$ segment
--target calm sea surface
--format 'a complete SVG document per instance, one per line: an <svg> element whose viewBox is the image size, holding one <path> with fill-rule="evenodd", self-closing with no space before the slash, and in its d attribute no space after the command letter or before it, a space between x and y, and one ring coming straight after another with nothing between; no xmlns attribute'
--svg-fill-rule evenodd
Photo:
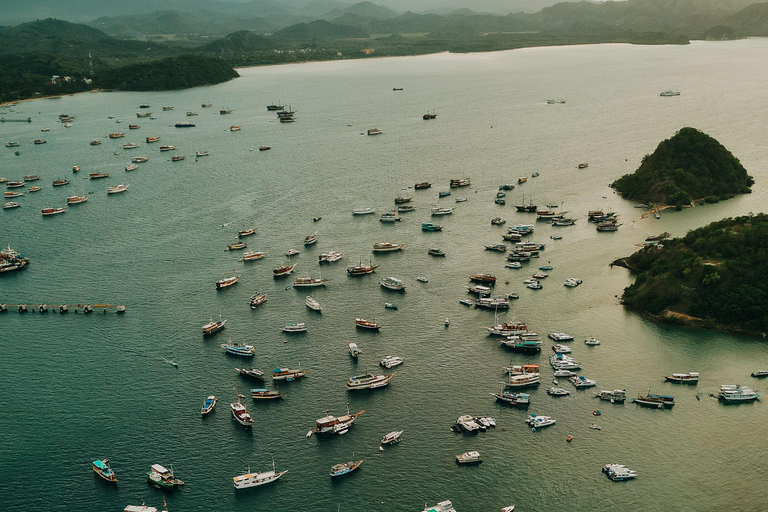
<svg viewBox="0 0 768 512"><path fill-rule="evenodd" d="M21 208L0 212L0 239L33 259L27 271L0 277L0 302L126 304L127 314L4 313L0 318L2 413L0 417L0 499L4 510L116 511L141 502L179 512L219 510L418 511L425 504L450 498L460 512L490 512L515 503L520 511L662 510L765 510L768 407L764 402L726 407L707 395L726 383L764 386L748 374L768 364L768 348L762 340L651 324L624 310L616 298L632 280L624 269L608 267L614 258L631 254L646 236L666 231L678 236L714 220L764 210L768 172L765 128L768 39L678 46L602 45L247 68L231 83L176 92L88 94L19 104L2 116L32 117L32 124L0 123L0 141L20 141L20 157L1 147L0 175L10 179L38 173L42 191L20 197ZM642 157L684 125L699 128L725 144L756 179L753 195L647 219L607 185L638 166ZM482 328L494 322L494 313L462 306L470 273L489 272L500 277L496 290L521 294L503 318L527 321L536 332L564 331L574 335L573 354L599 388L674 394L677 407L660 411L603 402L561 380L572 396L556 399L545 395L551 378L549 342L540 356L520 356L504 350ZM256 345L253 366L265 371L282 366L310 368L307 378L280 387L288 396L279 403L251 403L256 425L247 432L228 414L229 401L254 386L232 371L240 362L219 347L227 338ZM489 225L499 215L511 224L536 223L533 239L548 243L543 255L520 270L504 269L504 255L485 251L483 245L499 241L506 228ZM493 399L508 363L542 363L542 382L527 412L498 405ZM271 275L290 247L300 249L296 274L320 277L319 252L343 250L344 260L321 268L329 287L309 290L325 307L320 316L303 305L307 290L289 288ZM345 379L371 369L388 353L406 358L388 389L347 393ZM344 412L348 401L353 411L366 410L346 436L321 439L304 437L317 417ZM515 211L513 204L530 199L541 205L552 202L579 220L575 226L556 228ZM266 471L273 461L289 473L272 486L235 493L230 478L251 469ZM168 495L148 486L144 476L152 463L171 465L187 486ZM494 415L499 427L476 436L453 434L448 427L465 413ZM248 248L267 251L266 259L244 265L236 252L223 251L239 229L258 226ZM623 224L617 233L597 233L585 215L596 207L618 212ZM391 226L376 219L400 195L413 195L417 210ZM641 474L635 482L611 483L599 470L607 462L622 462ZM453 215L439 218L441 234L420 231L433 203L457 207ZM86 192L90 200L57 217L42 218L40 208L63 205L67 196ZM110 458L120 486L107 485L90 471L91 460ZM541 291L526 290L521 282L546 261L555 266ZM334 482L327 476L331 465L354 458L366 460L359 471ZM297 123L281 125L265 105L280 101L297 109ZM558 424L535 434L523 423L528 412L554 416ZM696 388L663 383L665 373L700 371ZM379 266L375 275L349 279L346 266L371 259ZM540 172L508 194L506 207L492 202L498 186ZM408 244L404 252L372 256L371 243L384 240ZM486 461L478 467L458 467L454 455L478 449ZM383 291L377 280L389 275L406 280L404 295ZM204 340L200 326L221 313L227 329ZM376 319L383 327L378 335L354 330L355 316ZM468 176L473 185L438 200L450 179ZM279 330L288 321L307 321L308 334L287 337ZM378 451L381 435L405 429L403 443ZM243 276L235 287L217 293L213 282L234 272ZM209 393L221 398L215 412L201 420L200 405ZM168 154L142 141L152 134L178 149ZM248 309L248 297L261 290L269 301L257 310ZM149 156L134 173L123 171L131 156ZM128 193L107 197L106 185L129 183ZM135 118L140 103L149 103L156 120ZM356 363L347 353L347 342L356 341L364 353ZM352 217L352 208L376 207L376 216ZM60 112L76 116L72 129L56 122ZM94 169L111 173L109 180L85 180ZM302 239L317 230L317 246L303 248ZM573 290L561 285L571 275L585 282ZM601 433L587 429L599 407ZM426 255L434 245L446 250L445 260ZM172 124L189 119L198 126L181 131ZM72 180L67 187L50 187L57 176ZM597 348L582 344L589 335L603 340ZM432 189L412 191L418 181L432 181ZM667 88L683 91L679 97L658 97ZM421 120L429 108L439 114L435 122ZM385 132L376 138L362 133L373 126ZM127 132L125 139L106 139L116 129ZM121 150L124 142L139 142L140 149ZM196 150L209 150L210 156L194 160ZM566 104L546 105L547 98L565 99ZM170 162L171 154L187 155L183 162ZM396 302L398 311L384 310L384 302Z"/></svg>

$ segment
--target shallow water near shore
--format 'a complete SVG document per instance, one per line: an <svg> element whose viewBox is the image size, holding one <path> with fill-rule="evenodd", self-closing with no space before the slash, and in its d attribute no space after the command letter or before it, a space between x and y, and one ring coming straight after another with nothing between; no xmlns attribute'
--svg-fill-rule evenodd
<svg viewBox="0 0 768 512"><path fill-rule="evenodd" d="M768 365L768 348L762 339L651 323L621 308L617 298L631 281L629 273L608 263L633 252L646 236L668 231L676 236L715 220L764 210L768 162L763 125L768 109L764 96L768 39L678 46L599 45L244 68L239 79L212 87L161 93L99 93L22 103L3 116L33 117L33 123L0 123L0 141L20 141L19 157L5 147L0 152L0 176L12 179L38 173L42 190L17 199L22 208L0 212L0 240L32 258L28 270L0 277L0 302L126 304L126 315L3 312L0 367L6 408L0 419L0 498L6 510L122 510L127 504L168 505L170 511L322 510L419 511L424 504L451 499L459 512L489 512L514 503L520 511L632 509L763 510L767 447L761 427L768 418L765 402L726 407L709 396L722 384L764 385L748 375ZM700 128L732 151L757 181L752 195L647 219L607 187L682 126ZM675 395L677 405L670 411L604 403L560 378L570 397L550 398L549 342L540 356L522 356L506 351L482 329L494 322L494 313L461 306L470 273L495 273L499 292L515 291L521 296L501 318L525 321L542 336L555 330L574 334L573 355L599 389L626 388L630 397L649 391ZM311 370L305 379L279 386L288 396L278 403L248 403L257 424L248 432L232 420L228 403L257 384L242 379L232 370L244 361L222 353L226 338L255 345L254 368L303 367ZM540 258L518 270L504 269L504 255L483 250L507 229L489 224L495 216L537 226L532 239L548 243ZM542 381L527 411L503 407L492 400L509 362L542 364ZM346 378L372 370L389 353L406 358L387 389L347 393ZM366 410L346 435L330 438L304 437L317 417L344 412L348 401L352 411ZM272 272L290 248L300 249L295 275L330 278L323 289L285 289L293 280L273 280ZM527 200L556 204L580 220L572 227L552 227L511 206ZM270 469L273 458L277 469L290 471L275 485L234 493L231 476ZM167 495L146 485L145 475L152 463L172 465L185 487ZM455 434L448 427L466 413L495 416L498 427L475 436ZM254 226L258 234L245 239L250 249L267 251L267 258L245 265L236 251L224 252L238 230ZM398 195L414 196L416 210L390 226L376 220ZM597 233L585 214L596 208L617 211L623 224L616 233ZM599 470L607 462L620 462L640 472L636 481L612 484ZM58 216L43 218L38 211L84 191L90 199ZM109 457L120 483L112 487L91 473L91 460ZM527 290L521 281L548 261L554 267L541 290ZM281 100L297 111L295 124L281 124L264 106ZM558 424L533 434L523 422L528 413L552 415ZM330 466L355 458L366 460L356 473L331 481ZM697 387L663 383L663 374L700 371ZM345 267L368 260L380 266L372 277L348 278ZM220 314L228 320L223 332L204 340L199 327ZM493 203L496 189L522 176L530 179L507 194L505 207ZM457 466L454 455L478 449L485 461L477 467ZM383 240L407 244L401 253L371 254L371 244ZM404 295L381 289L377 280L392 275L407 282ZM381 333L356 332L353 319L361 316L381 323ZM379 451L379 439L391 430L404 430L402 443ZM317 255L333 249L345 252L342 261L319 268ZM438 200L450 179L467 177L473 184ZM307 321L308 333L290 336L279 331L287 321ZM213 282L234 272L243 276L235 287L216 292ZM211 416L200 419L201 402L212 393L221 399ZM169 154L141 141L152 134L178 149ZM268 294L267 304L251 311L247 299L258 290ZM429 217L431 204L457 207L451 216ZM150 157L134 172L123 171L133 155ZM304 306L307 293L324 305L320 316ZM129 183L127 193L107 197L106 185ZM149 103L156 120L135 118L141 103ZM424 220L445 226L441 233L422 233ZM72 129L56 122L60 112L76 116ZM352 340L364 351L355 363L346 350ZM83 180L93 170L111 172L109 180ZM353 207L375 207L376 215L355 217ZM318 231L317 245L304 248L303 237ZM572 275L585 281L573 290L562 285ZM429 247L442 247L446 259L428 256ZM181 131L172 125L188 119L198 126ZM67 187L50 187L58 176L72 180ZM582 344L591 335L603 341L597 348ZM681 90L680 97L658 97L666 89ZM115 129L127 133L122 140L105 137ZM413 191L419 181L433 182L431 189ZM363 135L374 126L385 132L379 137ZM421 120L429 108L438 114L434 121ZM140 149L121 150L125 142L138 142ZM187 155L183 162L170 162L171 153ZM547 98L567 100L565 104L546 105Z"/></svg>

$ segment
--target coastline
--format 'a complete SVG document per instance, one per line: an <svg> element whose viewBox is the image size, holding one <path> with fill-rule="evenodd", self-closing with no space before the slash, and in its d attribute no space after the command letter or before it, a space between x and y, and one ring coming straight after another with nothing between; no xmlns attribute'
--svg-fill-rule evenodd
<svg viewBox="0 0 768 512"><path fill-rule="evenodd" d="M21 103L35 101L35 100L54 99L61 98L67 96L72 96L91 93L104 92L108 92L113 89L91 89L91 90L72 93L68 93L57 95L50 95L27 98L0 103L0 108L6 107L6 106L19 104Z"/></svg>

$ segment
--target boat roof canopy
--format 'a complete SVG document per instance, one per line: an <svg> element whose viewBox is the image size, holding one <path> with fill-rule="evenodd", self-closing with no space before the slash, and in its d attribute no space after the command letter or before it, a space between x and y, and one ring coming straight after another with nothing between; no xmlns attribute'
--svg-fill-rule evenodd
<svg viewBox="0 0 768 512"><path fill-rule="evenodd" d="M168 469L163 466L159 464L152 464L151 469L159 473L168 473L169 471Z"/></svg>

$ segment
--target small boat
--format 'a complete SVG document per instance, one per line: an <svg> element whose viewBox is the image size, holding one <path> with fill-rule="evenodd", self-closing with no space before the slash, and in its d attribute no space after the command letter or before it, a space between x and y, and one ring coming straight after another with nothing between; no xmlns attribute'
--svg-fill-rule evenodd
<svg viewBox="0 0 768 512"><path fill-rule="evenodd" d="M442 249L438 248L432 248L428 249L428 254L433 256L444 257L446 254Z"/></svg>
<svg viewBox="0 0 768 512"><path fill-rule="evenodd" d="M225 319L217 322L212 320L212 317L209 322L202 326L203 335L210 335L215 333L224 328L227 320Z"/></svg>
<svg viewBox="0 0 768 512"><path fill-rule="evenodd" d="M29 192L36 192L41 190L41 187L39 186L32 186L31 188L30 186Z"/></svg>
<svg viewBox="0 0 768 512"><path fill-rule="evenodd" d="M127 144L123 144L122 147L124 149L135 149L139 147L138 144L134 143L125 143Z"/></svg>
<svg viewBox="0 0 768 512"><path fill-rule="evenodd" d="M581 279L575 278L569 278L565 281L564 286L569 287L575 287L579 286L583 282Z"/></svg>
<svg viewBox="0 0 768 512"><path fill-rule="evenodd" d="M195 157L197 158L207 156L209 156L209 152L205 151L196 151L195 153Z"/></svg>
<svg viewBox="0 0 768 512"><path fill-rule="evenodd" d="M261 381L265 381L265 376L263 372L253 368L248 369L244 367L239 368L235 368L235 371L239 373L242 376L250 378Z"/></svg>
<svg viewBox="0 0 768 512"><path fill-rule="evenodd" d="M282 393L278 390L269 390L265 388L259 388L255 389L251 389L251 395L254 400L261 400L280 399L284 398L285 394L286 393Z"/></svg>
<svg viewBox="0 0 768 512"><path fill-rule="evenodd" d="M54 215L61 214L66 212L66 207L61 207L59 208L42 208L41 212L43 216L49 216Z"/></svg>
<svg viewBox="0 0 768 512"><path fill-rule="evenodd" d="M21 206L20 203L11 201L7 201L2 204L3 209L10 209L17 208Z"/></svg>
<svg viewBox="0 0 768 512"><path fill-rule="evenodd" d="M388 369L403 364L404 360L403 358L396 356L385 356L379 363L379 365Z"/></svg>
<svg viewBox="0 0 768 512"><path fill-rule="evenodd" d="M208 414L212 411L215 406L217 401L217 397L213 395L209 395L206 399L201 409L201 414L204 416Z"/></svg>
<svg viewBox="0 0 768 512"><path fill-rule="evenodd" d="M4 198L10 198L19 197L24 195L24 192L19 192L8 191L4 192Z"/></svg>
<svg viewBox="0 0 768 512"><path fill-rule="evenodd" d="M449 190L447 191L440 191L439 194L439 198L446 197L451 195L451 191Z"/></svg>
<svg viewBox="0 0 768 512"><path fill-rule="evenodd" d="M20 143L16 142L6 142L5 146L10 148L13 147L19 147L20 145Z"/></svg>
<svg viewBox="0 0 768 512"><path fill-rule="evenodd" d="M583 376L573 376L568 379L574 386L574 387L578 389L590 387L594 387L597 383L597 380L589 379Z"/></svg>
<svg viewBox="0 0 768 512"><path fill-rule="evenodd" d="M259 151L266 151L271 149L271 147L267 145L262 145L259 147Z"/></svg>
<svg viewBox="0 0 768 512"><path fill-rule="evenodd" d="M361 262L356 266L347 268L347 274L350 276L359 276L373 273L378 266L379 265L372 265L369 261L369 265L365 265Z"/></svg>
<svg viewBox="0 0 768 512"><path fill-rule="evenodd" d="M590 424L589 427L590 429L600 431L602 430L600 426L596 424Z"/></svg>
<svg viewBox="0 0 768 512"><path fill-rule="evenodd" d="M638 395L638 397L632 399L632 402L644 407L667 409L673 407L675 404L673 396L667 395L662 395L651 393L646 394L648 395Z"/></svg>
<svg viewBox="0 0 768 512"><path fill-rule="evenodd" d="M267 296L262 293L256 293L250 297L249 302L251 309L256 309L260 305L267 301Z"/></svg>
<svg viewBox="0 0 768 512"><path fill-rule="evenodd" d="M432 216L441 216L448 215L453 213L454 208L432 207L431 212Z"/></svg>
<svg viewBox="0 0 768 512"><path fill-rule="evenodd" d="M231 131L239 131L241 130L241 126L235 125L231 125L229 129Z"/></svg>
<svg viewBox="0 0 768 512"><path fill-rule="evenodd" d="M385 308L395 310L399 309L398 308L398 306L396 304L390 303L389 304L388 302L384 304Z"/></svg>
<svg viewBox="0 0 768 512"><path fill-rule="evenodd" d="M223 109L221 110L220 111L220 115L227 115L232 113L234 111L230 109Z"/></svg>
<svg viewBox="0 0 768 512"><path fill-rule="evenodd" d="M497 217L491 220L491 225L502 225L506 223L506 219L499 217Z"/></svg>
<svg viewBox="0 0 768 512"><path fill-rule="evenodd" d="M145 138L146 143L152 143L157 142L161 139L160 138L159 136L149 136Z"/></svg>
<svg viewBox="0 0 768 512"><path fill-rule="evenodd" d="M284 380L289 382L305 376L309 370L293 369L283 368L279 368L272 371L272 380Z"/></svg>
<svg viewBox="0 0 768 512"><path fill-rule="evenodd" d="M363 462L363 460L356 461L351 461L339 464L333 465L330 471L331 478L345 475L354 471L358 469Z"/></svg>
<svg viewBox="0 0 768 512"><path fill-rule="evenodd" d="M187 111L186 114L188 117L197 116L198 114L198 112L191 111Z"/></svg>
<svg viewBox="0 0 768 512"><path fill-rule="evenodd" d="M249 228L238 231L237 235L239 239L240 238L241 238L255 234L257 230L257 228Z"/></svg>
<svg viewBox="0 0 768 512"><path fill-rule="evenodd" d="M699 379L699 372L690 372L688 373L674 373L670 375L664 377L666 381L672 382L683 383L697 384Z"/></svg>
<svg viewBox="0 0 768 512"><path fill-rule="evenodd" d="M680 91L679 91L668 90L661 93L660 94L661 97L671 97L678 96L681 94Z"/></svg>
<svg viewBox="0 0 768 512"><path fill-rule="evenodd" d="M505 268L517 269L521 269L522 268L522 264L520 262L516 261L512 261L505 264Z"/></svg>
<svg viewBox="0 0 768 512"><path fill-rule="evenodd" d="M415 279L419 282L424 283L428 283L428 279L427 278L422 276L419 276Z"/></svg>
<svg viewBox="0 0 768 512"><path fill-rule="evenodd" d="M368 129L367 132L368 135L379 135L383 133L383 131L379 129L375 128L371 128L373 129Z"/></svg>
<svg viewBox="0 0 768 512"><path fill-rule="evenodd" d="M137 157L132 157L131 160L132 163L144 163L148 161L148 157L142 156L135 156Z"/></svg>
<svg viewBox="0 0 768 512"><path fill-rule="evenodd" d="M442 231L442 226L429 222L423 222L421 227L422 231L432 232L437 231Z"/></svg>
<svg viewBox="0 0 768 512"><path fill-rule="evenodd" d="M183 486L184 482L176 478L172 469L168 469L159 464L153 464L150 470L147 474L147 481L153 486L159 489L173 489L178 486Z"/></svg>
<svg viewBox="0 0 768 512"><path fill-rule="evenodd" d="M454 188L463 187L471 185L471 179L469 178L460 179L456 178L452 178L454 179L450 179L450 183L449 184L450 188Z"/></svg>
<svg viewBox="0 0 768 512"><path fill-rule="evenodd" d="M403 281L394 277L387 277L380 280L380 285L384 288L396 291L404 292L407 289Z"/></svg>
<svg viewBox="0 0 768 512"><path fill-rule="evenodd" d="M519 177L518 180L518 184L522 184L526 182L528 178L526 177Z"/></svg>
<svg viewBox="0 0 768 512"><path fill-rule="evenodd" d="M362 352L358 347L356 343L352 342L350 342L348 346L349 346L349 350L350 356L354 358L355 359L359 358L358 357Z"/></svg>
<svg viewBox="0 0 768 512"><path fill-rule="evenodd" d="M127 185L120 183L122 184L110 186L107 187L107 193L109 194L113 194L122 193L126 191L127 191L129 185Z"/></svg>
<svg viewBox="0 0 768 512"><path fill-rule="evenodd" d="M402 250L406 244L386 242L378 242L373 244L372 249L373 252L390 252Z"/></svg>
<svg viewBox="0 0 768 512"><path fill-rule="evenodd" d="M232 286L238 282L240 276L234 276L228 277L216 281L215 284L217 290L223 289Z"/></svg>
<svg viewBox="0 0 768 512"><path fill-rule="evenodd" d="M176 149L176 147L172 145L161 145L159 148L161 152L171 151Z"/></svg>
<svg viewBox="0 0 768 512"><path fill-rule="evenodd" d="M578 167L580 169L588 168L589 166L589 164L585 162L579 164Z"/></svg>
<svg viewBox="0 0 768 512"><path fill-rule="evenodd" d="M260 473L252 474L249 467L247 473L245 474L233 477L234 488L239 490L268 484L276 481L289 471L275 472L274 460L272 470L267 471Z"/></svg>
<svg viewBox="0 0 768 512"><path fill-rule="evenodd" d="M637 477L637 472L626 467L626 466L618 464L607 464L602 470L607 476L610 480L615 481L623 481L635 478Z"/></svg>
<svg viewBox="0 0 768 512"><path fill-rule="evenodd" d="M469 465L475 464L479 464L483 461L478 451L469 451L456 456L456 460L458 464Z"/></svg>
<svg viewBox="0 0 768 512"><path fill-rule="evenodd" d="M397 222L401 221L401 218L397 216L396 212L384 212L380 217L380 222Z"/></svg>
<svg viewBox="0 0 768 512"><path fill-rule="evenodd" d="M123 138L125 135L124 133L118 132L113 132L108 135L108 137L111 139Z"/></svg>
<svg viewBox="0 0 768 512"><path fill-rule="evenodd" d="M295 268L296 264L291 265L281 265L273 270L273 277L281 277L285 276L290 275Z"/></svg>
<svg viewBox="0 0 768 512"><path fill-rule="evenodd" d="M768 370L757 370L756 372L752 372L751 375L754 378L761 378L768 377Z"/></svg>
<svg viewBox="0 0 768 512"><path fill-rule="evenodd" d="M541 415L531 414L525 421L531 428L535 432L534 430L553 425L557 422L555 419L549 416L545 416Z"/></svg>
<svg viewBox="0 0 768 512"><path fill-rule="evenodd" d="M329 281L328 279L318 278L314 278L306 276L304 277L296 277L293 286L296 287L312 287L325 286Z"/></svg>
<svg viewBox="0 0 768 512"><path fill-rule="evenodd" d="M235 250L239 250L247 248L247 243L243 242L237 242L228 244L226 251L230 251Z"/></svg>
<svg viewBox="0 0 768 512"><path fill-rule="evenodd" d="M456 203L465 202L468 200L466 197L457 197L455 200Z"/></svg>
<svg viewBox="0 0 768 512"><path fill-rule="evenodd" d="M271 104L266 107L268 111L279 111L284 109L286 107L283 105Z"/></svg>
<svg viewBox="0 0 768 512"><path fill-rule="evenodd" d="M221 348L225 349L226 352L233 355L248 357L252 357L254 354L254 347L251 345L236 343L232 343L230 338L226 343L220 345Z"/></svg>
<svg viewBox="0 0 768 512"><path fill-rule="evenodd" d="M102 459L100 460L96 460L92 462L92 468L95 473L103 479L109 482L113 483L117 483L117 478L114 472L111 468L108 459Z"/></svg>
<svg viewBox="0 0 768 512"><path fill-rule="evenodd" d="M283 332L288 333L298 333L307 331L307 325L303 322L288 322L282 329Z"/></svg>
<svg viewBox="0 0 768 512"><path fill-rule="evenodd" d="M547 390L547 394L551 396L565 396L570 394L571 393L567 390L560 388L552 387Z"/></svg>
<svg viewBox="0 0 768 512"><path fill-rule="evenodd" d="M26 186L24 182L12 181L7 181L6 184L6 188L8 189L17 188L21 188Z"/></svg>
<svg viewBox="0 0 768 512"><path fill-rule="evenodd" d="M174 155L171 160L174 162L181 161L185 159L185 156L183 155Z"/></svg>
<svg viewBox="0 0 768 512"><path fill-rule="evenodd" d="M291 257L300 253L301 252L295 249L290 249L286 252L286 256L290 258Z"/></svg>
<svg viewBox="0 0 768 512"><path fill-rule="evenodd" d="M421 117L424 120L432 120L436 119L436 114L433 110L431 114L429 111Z"/></svg>
<svg viewBox="0 0 768 512"><path fill-rule="evenodd" d="M422 189L426 189L431 187L432 186L431 183L427 182L419 182L421 183L417 183L414 185L414 189L418 190Z"/></svg>
<svg viewBox="0 0 768 512"><path fill-rule="evenodd" d="M375 210L374 208L366 207L359 207L361 208L357 208L353 209L352 214L355 215L365 215L372 214L376 211Z"/></svg>
<svg viewBox="0 0 768 512"><path fill-rule="evenodd" d="M397 204L402 204L410 202L413 198L412 196L405 197L401 196L399 196L394 199L394 203Z"/></svg>
<svg viewBox="0 0 768 512"><path fill-rule="evenodd" d="M317 222L323 218L321 216L317 216L312 218L313 222Z"/></svg>
<svg viewBox="0 0 768 512"><path fill-rule="evenodd" d="M585 345L592 346L600 345L601 341L593 337L588 338L584 340Z"/></svg>
<svg viewBox="0 0 768 512"><path fill-rule="evenodd" d="M254 420L252 418L245 405L240 403L239 398L237 403L230 403L230 408L234 418L242 425L246 427L249 427L254 424Z"/></svg>
<svg viewBox="0 0 768 512"><path fill-rule="evenodd" d="M25 182L36 181L40 179L40 177L36 175L27 175L23 178Z"/></svg>
<svg viewBox="0 0 768 512"><path fill-rule="evenodd" d="M303 242L305 246L312 245L316 243L318 238L317 232L314 233L305 237L304 242Z"/></svg>
<svg viewBox="0 0 768 512"><path fill-rule="evenodd" d="M163 106L162 109L164 111L170 111L174 109L176 107L172 106Z"/></svg>
<svg viewBox="0 0 768 512"><path fill-rule="evenodd" d="M92 179L99 179L108 178L110 175L110 173L103 173L95 172L89 174L89 178Z"/></svg>
<svg viewBox="0 0 768 512"><path fill-rule="evenodd" d="M346 385L348 390L375 389L386 387L389 383L394 374L376 375L368 373L366 374L354 376L349 378Z"/></svg>
<svg viewBox="0 0 768 512"><path fill-rule="evenodd" d="M507 245L503 243L493 243L495 244L491 244L485 245L485 249L488 250L498 252L506 252L507 250Z"/></svg>
<svg viewBox="0 0 768 512"><path fill-rule="evenodd" d="M372 330L378 331L380 329L380 325L373 321L369 321L362 318L355 318L355 324L357 328Z"/></svg>
<svg viewBox="0 0 768 512"><path fill-rule="evenodd" d="M129 172L137 169L138 168L138 164L132 163L134 164L130 164L125 167L125 171Z"/></svg>
<svg viewBox="0 0 768 512"><path fill-rule="evenodd" d="M474 304L474 302L468 299L463 299L458 302L460 303L467 306L473 306Z"/></svg>
<svg viewBox="0 0 768 512"><path fill-rule="evenodd" d="M343 253L339 251L328 251L330 252L323 253L318 256L318 263L331 263L339 260L343 257Z"/></svg>
<svg viewBox="0 0 768 512"><path fill-rule="evenodd" d="M446 317L444 323L444 324L446 328L450 326L450 321L449 317Z"/></svg>
<svg viewBox="0 0 768 512"><path fill-rule="evenodd" d="M319 302L310 296L306 296L306 301L305 299L306 306L313 310L318 312L322 312L322 308Z"/></svg>
<svg viewBox="0 0 768 512"><path fill-rule="evenodd" d="M387 444L392 445L398 443L402 440L402 435L403 431L393 431L388 433L381 439L380 444Z"/></svg>
<svg viewBox="0 0 768 512"><path fill-rule="evenodd" d="M571 353L572 349L566 345L558 344L552 346L553 351L557 354L564 354Z"/></svg>

